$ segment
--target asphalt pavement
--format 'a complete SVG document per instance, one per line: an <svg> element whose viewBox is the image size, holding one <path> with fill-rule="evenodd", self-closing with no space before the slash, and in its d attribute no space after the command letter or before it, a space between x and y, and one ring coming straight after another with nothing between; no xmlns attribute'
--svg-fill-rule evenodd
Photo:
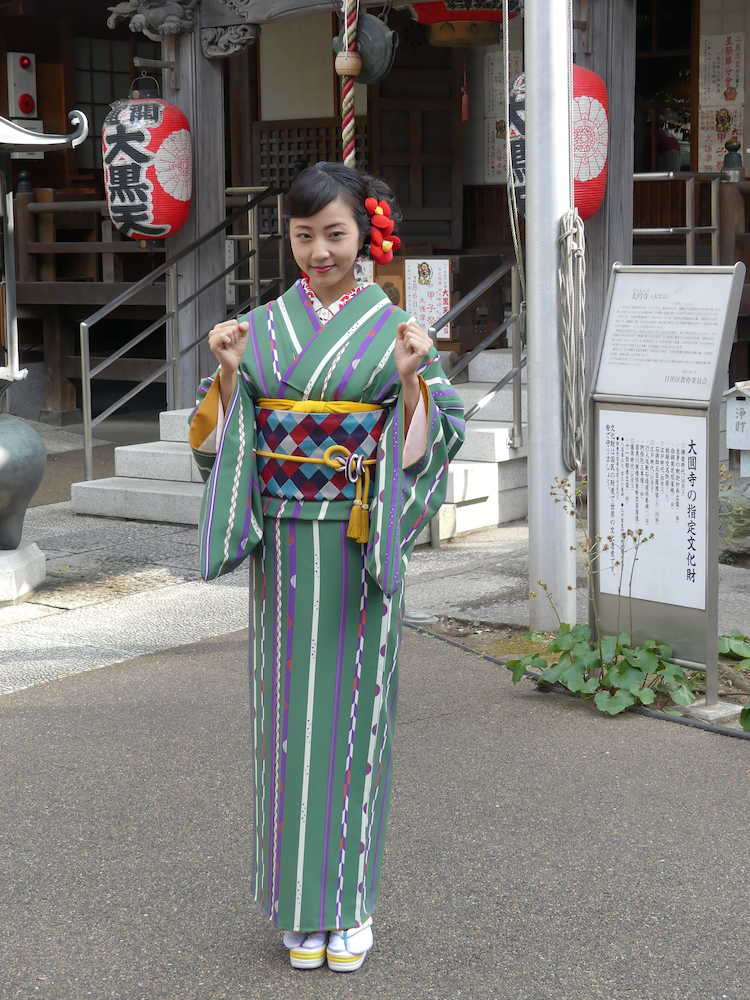
<svg viewBox="0 0 750 1000"><path fill-rule="evenodd" d="M746 997L749 976L747 906L750 749L745 742L633 715L609 719L572 698L511 686L508 672L440 640L406 629L402 659L393 805L373 951L359 972L292 971L278 934L250 901L251 785L246 632L236 632L36 684L0 697L0 1000L326 1000L343 997L401 1000L737 1000Z"/></svg>

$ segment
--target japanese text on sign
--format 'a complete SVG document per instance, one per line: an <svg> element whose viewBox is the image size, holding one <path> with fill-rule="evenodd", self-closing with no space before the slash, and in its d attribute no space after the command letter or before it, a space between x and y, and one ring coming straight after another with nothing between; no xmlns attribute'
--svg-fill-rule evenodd
<svg viewBox="0 0 750 1000"><path fill-rule="evenodd" d="M707 439L705 418L661 413L602 409L599 414L598 513L597 532L609 547L601 556L599 584L602 593L699 609L706 608L706 457ZM655 535L639 547L636 555L634 539L626 533L641 530L641 538Z"/></svg>
<svg viewBox="0 0 750 1000"><path fill-rule="evenodd" d="M405 260L406 294L406 307L425 328L432 326L450 309L450 261L445 259L426 258L421 260L417 258ZM439 330L437 335L438 339L449 340L451 335L449 325Z"/></svg>
<svg viewBox="0 0 750 1000"><path fill-rule="evenodd" d="M616 276L609 310L596 392L619 395L708 401L711 397L716 366L726 319L727 305L733 279L731 274L699 273L651 274L619 272Z"/></svg>

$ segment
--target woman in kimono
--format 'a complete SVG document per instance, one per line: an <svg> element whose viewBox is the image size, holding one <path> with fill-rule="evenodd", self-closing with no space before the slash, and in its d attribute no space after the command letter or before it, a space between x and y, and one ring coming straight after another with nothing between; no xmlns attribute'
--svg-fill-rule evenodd
<svg viewBox="0 0 750 1000"><path fill-rule="evenodd" d="M431 337L410 316L392 304L377 284L356 281L356 259L369 252L381 262L391 256L397 211L391 191L380 181L340 164L322 163L302 171L285 198L292 252L303 276L276 300L253 310L247 317L218 324L209 334L209 346L221 365L201 386L190 420L190 443L206 484L199 529L202 577L212 580L251 557L250 682L254 772L254 898L283 936L294 968L358 969L373 943L372 914L376 906L391 792L404 574L414 541L444 500L448 463L463 443L463 405L443 373Z"/></svg>

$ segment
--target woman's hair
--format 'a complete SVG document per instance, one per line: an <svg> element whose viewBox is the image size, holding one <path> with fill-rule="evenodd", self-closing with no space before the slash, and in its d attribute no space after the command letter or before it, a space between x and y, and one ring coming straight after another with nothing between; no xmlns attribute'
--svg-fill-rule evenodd
<svg viewBox="0 0 750 1000"><path fill-rule="evenodd" d="M340 163L321 162L303 170L295 179L285 197L285 211L287 216L293 218L308 218L316 214L340 196L352 209L364 245L363 252L369 252L371 222L365 206L365 200L370 197L387 202L391 209L391 216L397 226L402 218L394 193L385 181Z"/></svg>

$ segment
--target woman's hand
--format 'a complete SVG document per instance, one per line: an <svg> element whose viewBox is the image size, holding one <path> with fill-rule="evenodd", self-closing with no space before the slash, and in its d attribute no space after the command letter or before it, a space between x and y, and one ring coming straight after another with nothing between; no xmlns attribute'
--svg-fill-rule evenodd
<svg viewBox="0 0 750 1000"><path fill-rule="evenodd" d="M248 335L248 323L234 320L228 320L214 326L208 335L209 348L222 366L222 371L229 375L237 372L246 348Z"/></svg>
<svg viewBox="0 0 750 1000"><path fill-rule="evenodd" d="M429 335L413 318L407 322L399 324L397 334L394 351L394 360L401 379L404 384L413 382L417 370L424 361L432 346L432 341Z"/></svg>

